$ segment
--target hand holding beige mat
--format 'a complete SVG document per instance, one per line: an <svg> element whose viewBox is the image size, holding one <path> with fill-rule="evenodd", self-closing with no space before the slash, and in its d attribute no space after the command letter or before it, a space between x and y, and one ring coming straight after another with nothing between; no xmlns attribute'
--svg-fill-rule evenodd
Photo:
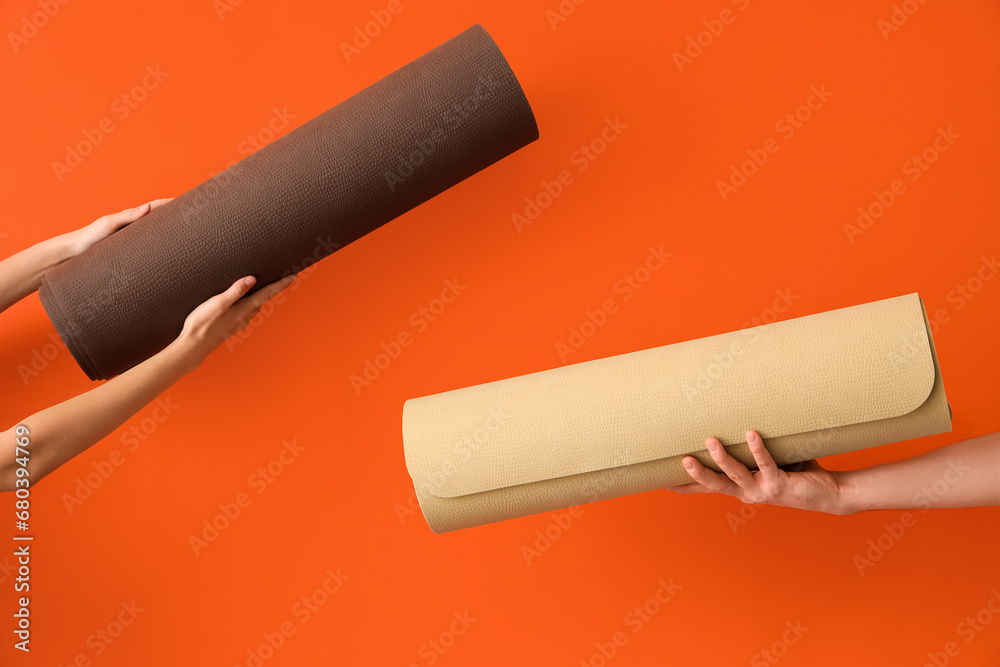
<svg viewBox="0 0 1000 667"><path fill-rule="evenodd" d="M916 293L752 328L581 363L408 400L403 407L404 454L420 505L431 529L438 533L691 482L680 461L688 454L716 471L720 470L702 446L707 436L717 436L732 456L753 469L756 465L744 438L748 425L754 425L779 465L950 431L951 418L925 310Z"/></svg>

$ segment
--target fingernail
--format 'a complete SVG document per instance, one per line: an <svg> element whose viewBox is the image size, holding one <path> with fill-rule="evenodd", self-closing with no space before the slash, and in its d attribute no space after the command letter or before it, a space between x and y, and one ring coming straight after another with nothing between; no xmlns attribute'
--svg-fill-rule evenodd
<svg viewBox="0 0 1000 667"><path fill-rule="evenodd" d="M706 443L708 449L713 452L717 450L717 445L715 441L713 440L707 440Z"/></svg>
<svg viewBox="0 0 1000 667"><path fill-rule="evenodd" d="M747 441L748 443L752 442L756 442L757 438L757 435L752 431L748 431L746 435L747 437Z"/></svg>
<svg viewBox="0 0 1000 667"><path fill-rule="evenodd" d="M246 277L244 280L245 285L249 286L253 285L254 281L254 277Z"/></svg>
<svg viewBox="0 0 1000 667"><path fill-rule="evenodd" d="M692 460L686 458L683 462L684 467L689 470L693 469L694 465Z"/></svg>

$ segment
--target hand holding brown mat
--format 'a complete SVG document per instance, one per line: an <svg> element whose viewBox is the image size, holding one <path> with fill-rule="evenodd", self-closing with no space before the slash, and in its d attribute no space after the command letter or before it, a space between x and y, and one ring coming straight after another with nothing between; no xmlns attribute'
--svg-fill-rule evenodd
<svg viewBox="0 0 1000 667"><path fill-rule="evenodd" d="M680 461L688 454L714 470L720 470L703 446L707 436L717 436L732 456L752 469L756 464L745 440L746 428L756 427L779 465L950 431L951 417L926 314L916 293L723 334L576 364L408 400L403 405L402 428L405 459L422 511L433 531L443 532L691 482Z"/></svg>
<svg viewBox="0 0 1000 667"><path fill-rule="evenodd" d="M223 291L240 276L255 275L255 290L330 254L538 138L534 117L518 81L490 35L478 24L375 83L46 274L39 292L43 305L75 359L91 379L107 379L128 369L167 346L178 335L188 314L204 300Z"/></svg>

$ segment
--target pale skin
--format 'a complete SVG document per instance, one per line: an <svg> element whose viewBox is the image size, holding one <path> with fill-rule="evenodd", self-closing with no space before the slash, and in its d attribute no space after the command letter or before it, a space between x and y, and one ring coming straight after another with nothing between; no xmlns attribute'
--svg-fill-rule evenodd
<svg viewBox="0 0 1000 667"><path fill-rule="evenodd" d="M799 471L788 471L776 465L757 431L746 431L747 443L759 470L753 471L727 453L718 438L710 437L705 442L712 458L722 471L718 473L706 467L693 457L687 456L681 461L694 482L668 488L677 493L720 493L733 496L749 504L768 504L841 515L879 509L956 508L1000 505L1000 432L960 441L910 458L850 471L827 471L814 460L806 462Z"/></svg>
<svg viewBox="0 0 1000 667"><path fill-rule="evenodd" d="M231 336L246 328L264 303L293 282L297 276L292 274L243 298L256 282L253 276L241 277L225 291L210 298L189 314L178 337L160 352L114 378L91 390L26 417L0 435L0 491L12 491L16 484L15 431L19 424L28 427L30 443L29 470L32 485L112 432L181 378L199 367L209 354ZM37 290L45 273L170 200L159 199L99 219L83 228L41 242L0 262L0 312Z"/></svg>

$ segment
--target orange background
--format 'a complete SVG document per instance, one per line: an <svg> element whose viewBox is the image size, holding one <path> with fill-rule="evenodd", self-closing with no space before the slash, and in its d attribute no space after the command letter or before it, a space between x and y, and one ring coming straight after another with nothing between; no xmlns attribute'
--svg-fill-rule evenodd
<svg viewBox="0 0 1000 667"><path fill-rule="evenodd" d="M296 630L264 665L603 665L597 649L621 630L627 639L607 665L770 664L759 652L781 641L788 622L809 628L779 661L784 665L921 665L952 640L961 648L949 665L987 665L1000 654L1000 621L965 640L957 624L985 606L999 581L995 508L916 513L916 522L861 576L855 563L903 512L887 511L839 517L748 505L746 524L732 524L743 506L736 498L649 493L588 505L529 565L523 551L556 519L543 515L434 536L416 510L402 453L400 409L407 398L559 366L556 344L609 296L620 309L567 362L583 361L737 329L767 311L781 289L799 297L780 317L790 318L918 291L931 311L948 315L934 333L954 420L954 432L826 459L827 467L846 469L888 461L1000 429L996 397L999 278L962 301L956 293L998 249L1000 9L995 2L926 3L885 39L877 22L890 20L893 3L700 2L650 3L591 0L551 27L557 0L480 3L400 0L402 9L349 63L339 46L389 3L247 0L222 13L211 0L163 3L69 2L15 53L7 35L40 8L36 1L9 0L0 7L0 78L3 82L0 253L6 255L125 207L182 193L240 157L240 143L269 125L275 106L295 115L285 133L478 21L493 35L521 81L540 127L540 140L339 252L304 275L285 301L257 317L247 339L218 349L202 367L163 394L178 407L160 424L152 407L39 484L35 492L34 635L31 660L12 650L13 578L2 569L2 664L69 665L81 652L96 665L239 665L286 621ZM67 351L47 346L54 329L34 295L0 317L3 426L92 387ZM116 128L60 183L51 165L106 116ZM415 340L359 396L349 381L401 330ZM725 202L716 184L771 136L780 148ZM574 181L520 234L510 219L566 168ZM907 189L853 244L844 228L897 178ZM673 256L626 302L613 286L661 244ZM469 288L420 334L408 318L455 277ZM197 556L188 541L242 492L253 502ZM905 162L931 145L940 126L961 136L915 183L903 171ZM680 72L672 57L727 8L735 19ZM774 125L822 84L833 95L788 139ZM292 607L323 584L328 568L350 577L304 624ZM124 120L111 107L157 64L167 75ZM261 494L249 478L278 455L286 439L305 448ZM636 632L625 616L672 579L682 589ZM628 125L583 172L573 153L598 136L607 117ZM122 464L70 513L64 499L117 450ZM95 639L132 600L143 610L110 646ZM19 372L37 353L55 355L25 383ZM125 434L145 424L153 432L132 452ZM476 620L455 637L448 628L465 612ZM0 523L13 534L12 497ZM449 645L442 654L427 643L435 637Z"/></svg>

